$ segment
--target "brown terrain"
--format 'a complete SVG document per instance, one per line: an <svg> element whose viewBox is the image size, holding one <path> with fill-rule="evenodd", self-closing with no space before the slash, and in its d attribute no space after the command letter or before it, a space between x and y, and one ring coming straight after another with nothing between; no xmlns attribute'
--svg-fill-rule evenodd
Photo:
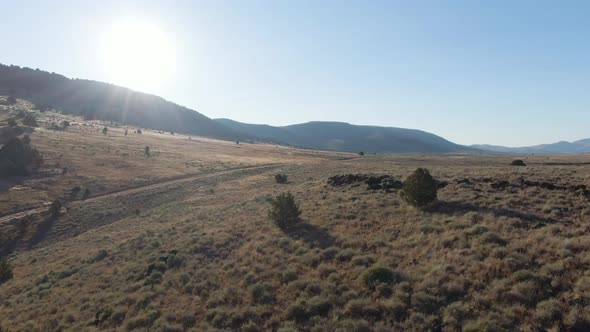
<svg viewBox="0 0 590 332"><path fill-rule="evenodd" d="M510 166L515 156L475 154L435 155L364 155L307 150L271 145L228 142L143 129L142 135L119 124L88 121L55 113L34 111L29 103L20 100L15 106L0 106L0 122L24 112L35 114L40 127L31 129L31 144L41 152L45 161L37 174L0 181L0 249L13 268L14 277L0 285L0 331L413 331L586 331L590 330L590 183L590 155L524 156L525 166ZM412 208L399 198L396 181L402 181L418 167L426 167L439 182L438 200L423 209ZM269 200L283 192L292 192L302 211L302 224L285 232L268 220ZM394 272L393 280L369 286L364 277L379 266ZM48 215L49 204L58 198L64 205L56 218ZM65 119L71 123L64 131L47 129ZM288 174L287 184L275 183L274 174ZM150 157L144 156L144 146L150 146ZM389 175L385 180L370 177Z"/></svg>

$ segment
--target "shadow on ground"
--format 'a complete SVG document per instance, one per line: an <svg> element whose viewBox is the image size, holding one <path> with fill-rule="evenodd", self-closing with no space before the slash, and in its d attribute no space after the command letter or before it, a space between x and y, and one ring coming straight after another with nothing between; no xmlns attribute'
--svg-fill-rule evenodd
<svg viewBox="0 0 590 332"><path fill-rule="evenodd" d="M558 222L551 218L545 218L537 215L524 213L508 209L498 208L489 208L480 206L472 203L452 201L437 201L423 210L435 213L440 213L452 215L458 213L476 212L481 213L491 213L498 217L500 216L512 218L518 218L525 223L515 224L514 227L533 228L543 227L547 224L552 224Z"/></svg>
<svg viewBox="0 0 590 332"><path fill-rule="evenodd" d="M311 247L318 247L323 249L332 246L334 242L334 237L325 230L315 225L307 223L303 223L283 231L287 236L293 239L303 241Z"/></svg>

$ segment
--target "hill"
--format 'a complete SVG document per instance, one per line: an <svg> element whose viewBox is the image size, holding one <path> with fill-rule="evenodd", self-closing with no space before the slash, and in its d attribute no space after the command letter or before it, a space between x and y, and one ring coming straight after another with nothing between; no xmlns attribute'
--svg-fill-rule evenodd
<svg viewBox="0 0 590 332"><path fill-rule="evenodd" d="M585 139L572 142L562 141L550 144L546 144L524 147L509 147L490 145L473 145L470 147L482 150L505 153L536 153L540 154L581 153L590 153L590 139Z"/></svg>
<svg viewBox="0 0 590 332"><path fill-rule="evenodd" d="M227 119L214 119L219 123L252 136L256 136L268 141L281 143L294 146L315 149L334 151L357 152L362 151L366 152L391 153L443 153L469 151L470 148L456 144L434 134L418 130L400 128L356 125L339 122L323 122L317 121L281 127L242 123Z"/></svg>
<svg viewBox="0 0 590 332"><path fill-rule="evenodd" d="M191 109L175 104L157 96L138 92L122 87L100 82L80 79L71 79L61 75L40 70L14 66L8 66L0 64L0 95L10 95L31 101L41 108L54 108L68 114L80 115L88 119L112 121L135 126L229 140L244 139L251 139L251 137L230 129Z"/></svg>

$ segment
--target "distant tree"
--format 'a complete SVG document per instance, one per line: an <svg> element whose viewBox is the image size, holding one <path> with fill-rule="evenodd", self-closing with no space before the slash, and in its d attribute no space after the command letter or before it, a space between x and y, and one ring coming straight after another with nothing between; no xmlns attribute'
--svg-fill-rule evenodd
<svg viewBox="0 0 590 332"><path fill-rule="evenodd" d="M62 204L60 200L54 200L50 206L48 212L50 216L54 218L59 217L60 211L61 213Z"/></svg>
<svg viewBox="0 0 590 332"><path fill-rule="evenodd" d="M276 183L278 183L282 184L287 182L288 178L289 177L285 174L281 174L279 173L274 176Z"/></svg>
<svg viewBox="0 0 590 332"><path fill-rule="evenodd" d="M357 153L359 154L357 155L363 156L366 154L362 151L361 151Z"/></svg>
<svg viewBox="0 0 590 332"><path fill-rule="evenodd" d="M137 131L137 134L142 134L142 133L141 129L137 129L136 133Z"/></svg>
<svg viewBox="0 0 590 332"><path fill-rule="evenodd" d="M7 101L6 99L8 105L12 105L17 103L17 99L13 96L11 96L7 97Z"/></svg>
<svg viewBox="0 0 590 332"><path fill-rule="evenodd" d="M107 135L108 131L108 128L106 127L105 126L102 130L102 134L105 135Z"/></svg>
<svg viewBox="0 0 590 332"><path fill-rule="evenodd" d="M124 135L127 136L128 134L128 129L126 128L124 132Z"/></svg>
<svg viewBox="0 0 590 332"><path fill-rule="evenodd" d="M23 120L23 124L30 127L37 127L39 126L37 122L35 117L32 114L28 113L24 116Z"/></svg>
<svg viewBox="0 0 590 332"><path fill-rule="evenodd" d="M282 229L287 229L296 225L301 222L300 215L301 215L301 211L298 205L295 201L294 197L290 192L280 194L271 200L271 208L268 213L269 217L276 225Z"/></svg>
<svg viewBox="0 0 590 332"><path fill-rule="evenodd" d="M15 137L8 141L0 150L0 177L17 176L27 175L31 172L39 168L43 162L43 159L38 151L31 146L29 137L26 136L22 139Z"/></svg>
<svg viewBox="0 0 590 332"><path fill-rule="evenodd" d="M422 168L418 168L404 181L402 189L400 193L401 198L411 205L418 207L423 207L436 200L438 187L437 181L432 177L428 170Z"/></svg>
<svg viewBox="0 0 590 332"><path fill-rule="evenodd" d="M17 126L17 122L12 118L11 118L7 120L7 124L11 127L15 127Z"/></svg>
<svg viewBox="0 0 590 332"><path fill-rule="evenodd" d="M170 133L173 137L175 135L174 132L170 132Z"/></svg>
<svg viewBox="0 0 590 332"><path fill-rule="evenodd" d="M64 120L60 123L60 127L63 129L61 130L64 130L70 126L70 122L66 120Z"/></svg>
<svg viewBox="0 0 590 332"><path fill-rule="evenodd" d="M0 258L0 285L12 278L13 278L12 266L10 264L5 258Z"/></svg>
<svg viewBox="0 0 590 332"><path fill-rule="evenodd" d="M148 146L146 146L144 150L144 155L147 159L148 158L151 156L150 150L150 147Z"/></svg>
<svg viewBox="0 0 590 332"><path fill-rule="evenodd" d="M517 159L518 160L513 160L511 163L512 166L526 166L525 162L523 160Z"/></svg>
<svg viewBox="0 0 590 332"><path fill-rule="evenodd" d="M239 146L240 143L238 139L236 142L236 144L238 144Z"/></svg>

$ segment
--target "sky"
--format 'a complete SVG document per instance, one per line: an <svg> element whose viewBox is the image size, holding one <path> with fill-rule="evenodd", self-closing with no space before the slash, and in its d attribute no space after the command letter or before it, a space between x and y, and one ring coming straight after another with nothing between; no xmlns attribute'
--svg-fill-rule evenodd
<svg viewBox="0 0 590 332"><path fill-rule="evenodd" d="M103 81L158 95L212 118L230 118L241 122L284 125L313 121L340 121L356 124L411 128L428 131L460 144L486 144L520 146L590 138L590 19L590 1L419 1L238 0L184 1L0 1L3 16L0 22L0 63L37 68L71 77ZM127 53L138 50L120 40L105 42L129 32L117 30L122 22L144 22L153 37L148 40L158 48L141 49L145 56L130 59ZM122 58L132 62L136 69L121 73Z"/></svg>

